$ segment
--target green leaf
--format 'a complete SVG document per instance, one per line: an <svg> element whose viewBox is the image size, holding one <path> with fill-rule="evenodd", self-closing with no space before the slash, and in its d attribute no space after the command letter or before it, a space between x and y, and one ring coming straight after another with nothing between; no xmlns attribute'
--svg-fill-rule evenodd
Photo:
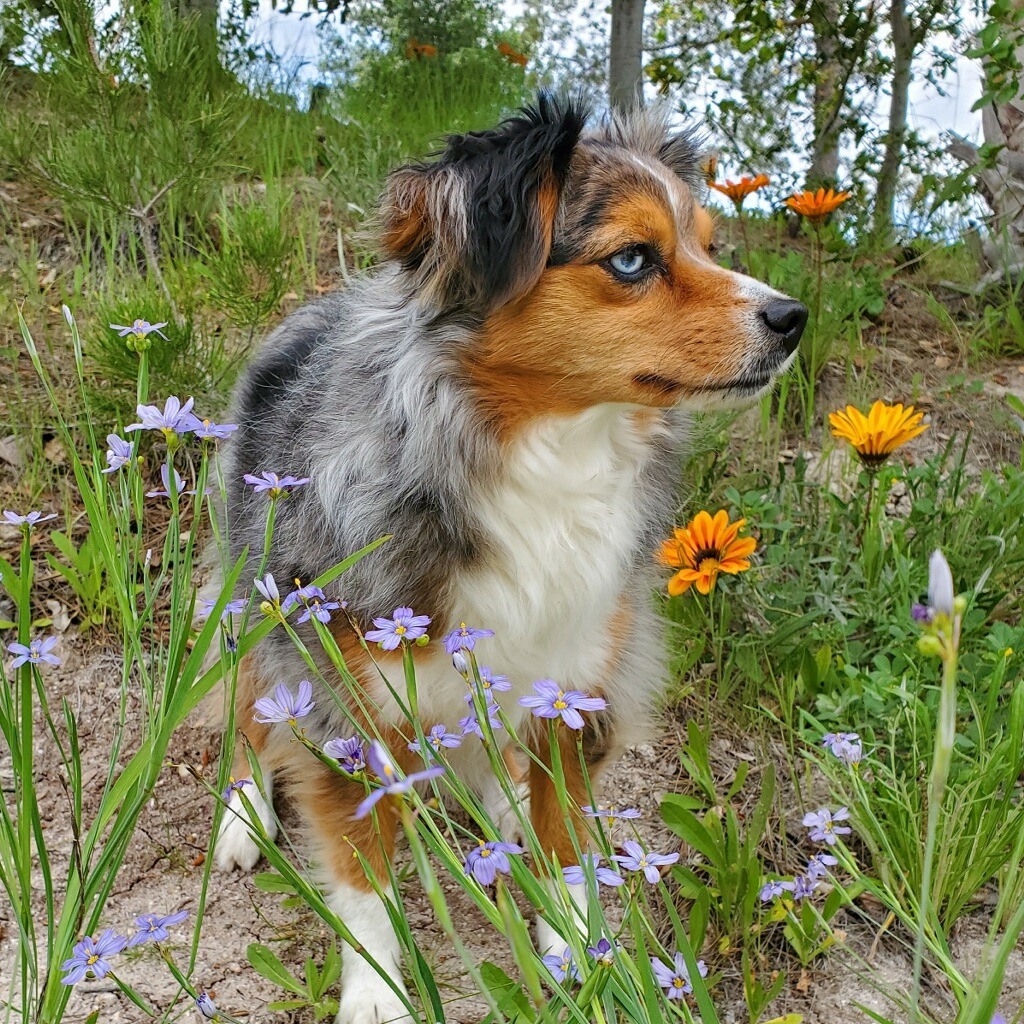
<svg viewBox="0 0 1024 1024"><path fill-rule="evenodd" d="M723 849L706 826L689 810L679 805L672 793L664 798L661 807L661 814L667 825L690 845L704 856L709 863L720 869L724 869L727 865Z"/></svg>
<svg viewBox="0 0 1024 1024"><path fill-rule="evenodd" d="M253 969L267 979L287 990L300 995L306 996L306 987L293 976L269 948L259 943L251 943L247 948L246 956Z"/></svg>
<svg viewBox="0 0 1024 1024"><path fill-rule="evenodd" d="M293 885L276 872L260 872L255 875L252 880L256 887L262 891L272 893L286 893L290 895L295 894L295 889Z"/></svg>
<svg viewBox="0 0 1024 1024"><path fill-rule="evenodd" d="M492 962L484 962L479 969L482 980L503 1015L509 1015L515 1010L524 1020L535 1021L528 997L520 984L509 977L502 969Z"/></svg>

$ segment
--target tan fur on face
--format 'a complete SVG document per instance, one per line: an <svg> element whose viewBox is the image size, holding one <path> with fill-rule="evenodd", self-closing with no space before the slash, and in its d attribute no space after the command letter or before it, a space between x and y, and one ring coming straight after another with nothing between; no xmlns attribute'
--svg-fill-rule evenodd
<svg viewBox="0 0 1024 1024"><path fill-rule="evenodd" d="M743 293L743 278L716 265L707 254L714 227L711 215L696 205L688 187L665 173L664 180L650 182L616 198L600 224L588 235L581 256L566 265L546 268L533 290L498 310L486 323L480 345L467 361L467 372L476 383L483 407L506 432L538 415L575 413L604 402L624 402L664 409L688 397L729 385L740 376L751 345L748 315L754 305ZM659 253L665 268L638 285L619 282L603 263L619 250L635 243L650 246Z"/></svg>

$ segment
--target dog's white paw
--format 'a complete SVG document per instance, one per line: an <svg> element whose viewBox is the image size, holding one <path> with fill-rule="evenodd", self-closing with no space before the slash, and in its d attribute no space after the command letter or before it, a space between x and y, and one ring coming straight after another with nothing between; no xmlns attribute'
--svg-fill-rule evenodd
<svg viewBox="0 0 1024 1024"><path fill-rule="evenodd" d="M248 813L237 791L232 792L227 809L223 817L214 855L216 868L223 872L230 872L236 867L244 871L250 871L259 860L261 855L259 848L253 839L249 824ZM277 835L277 823L270 800L266 798L253 785L245 787L245 794L268 837L273 841ZM267 797L271 797L269 774L263 779L267 790Z"/></svg>
<svg viewBox="0 0 1024 1024"><path fill-rule="evenodd" d="M524 829L519 817L496 779L492 777L487 780L482 788L481 801L488 816L495 825L501 839L507 842L524 843ZM515 784L520 813L529 821L529 788L526 783Z"/></svg>
<svg viewBox="0 0 1024 1024"><path fill-rule="evenodd" d="M361 971L358 977L350 977L343 982L336 1024L416 1024L415 1019L408 1014L408 1009L382 978L365 965L370 974L365 976ZM349 956L358 955L350 952Z"/></svg>
<svg viewBox="0 0 1024 1024"><path fill-rule="evenodd" d="M546 917L538 916L536 922L537 951L542 955L553 953L560 955L570 945L565 936ZM587 912L587 904L585 887L581 885L567 884L565 887L568 892L570 906L568 910L579 934L585 945L588 939ZM560 889L549 879L546 883L557 901Z"/></svg>

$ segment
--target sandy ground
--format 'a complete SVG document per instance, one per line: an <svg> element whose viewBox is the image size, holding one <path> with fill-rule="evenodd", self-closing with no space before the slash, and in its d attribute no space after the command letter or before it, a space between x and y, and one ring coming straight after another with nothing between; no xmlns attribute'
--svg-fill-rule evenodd
<svg viewBox="0 0 1024 1024"><path fill-rule="evenodd" d="M103 917L103 925L126 931L137 914L197 908L214 802L184 764L213 782L219 737L206 726L191 722L175 734L168 763L146 811ZM328 931L310 911L282 907L282 897L257 890L250 876L213 874L194 976L196 986L212 990L220 1007L252 1023L312 1020L312 1015L268 1011L266 1003L284 994L254 972L246 960L246 945L257 941L270 947L288 964L298 968L308 955L320 962ZM854 1007L858 1002L880 1013L894 1013L886 993L905 991L911 971L907 940L894 931L878 932L881 911L866 905L855 913L842 913L834 924L848 935L845 946L802 972L780 945L766 944L767 968L784 968L789 975L783 992L771 1008L772 1014L801 1013L808 1024L827 1024L868 1019ZM87 805L101 784L115 727L110 710L118 699L119 651L94 646L67 632L58 647L63 664L46 672L51 697L66 696L77 714L82 736ZM630 749L605 779L605 797L610 804L637 806L645 813L640 826L645 838L657 849L680 849L685 860L694 857L660 822L657 809L663 792L688 790L679 768L678 749L684 726L679 712L668 718L650 743ZM404 899L423 951L445 983L450 1024L478 1024L487 1013L483 1002L473 996L454 950L448 945L413 877L405 883ZM63 794L45 743L39 743L37 792L46 817L47 836L60 877L70 842ZM472 956L511 966L504 939L487 925L453 879L446 889L453 917ZM108 980L77 985L66 1020L80 1022L97 1009L102 1022L137 1022L146 1018ZM119 971L154 1006L170 1010L178 987L150 947L119 960ZM724 1024L747 1021L736 961L703 953L724 975L716 999ZM953 944L961 967L970 977L979 965L987 920L983 908L963 921ZM728 775L739 757L761 765L772 752L749 738L733 737L714 740L714 761ZM1024 1002L1024 954L1018 948L1007 972L1004 1005L1011 1014ZM4 903L0 903L0 978L10 976L15 939ZM939 1021L952 1021L955 1014L938 979L929 979L928 1000ZM780 786L780 808L786 820L796 821L797 795ZM10 799L11 770L9 755L0 750L0 785ZM176 929L179 959L187 959L187 924ZM856 967L858 958L868 958L871 967ZM176 1011L191 1013L183 999Z"/></svg>

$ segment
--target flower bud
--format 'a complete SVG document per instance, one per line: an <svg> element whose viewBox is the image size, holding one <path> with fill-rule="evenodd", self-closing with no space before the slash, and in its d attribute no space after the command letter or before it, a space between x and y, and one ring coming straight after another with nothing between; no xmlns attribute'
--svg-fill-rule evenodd
<svg viewBox="0 0 1024 1024"><path fill-rule="evenodd" d="M452 656L452 662L455 669L464 676L467 676L470 668L468 660L461 650L456 650Z"/></svg>
<svg viewBox="0 0 1024 1024"><path fill-rule="evenodd" d="M417 638L414 642L415 645L419 647L424 647L430 642L430 638L428 634L423 634Z"/></svg>
<svg viewBox="0 0 1024 1024"><path fill-rule="evenodd" d="M214 1002L206 992L203 992L195 999L196 1007L201 1016L208 1020L216 1020L218 1013L217 1007Z"/></svg>
<svg viewBox="0 0 1024 1024"><path fill-rule="evenodd" d="M952 617L954 613L954 600L955 596L952 576L950 568L941 551L937 549L931 555L929 566L928 604L936 613Z"/></svg>
<svg viewBox="0 0 1024 1024"><path fill-rule="evenodd" d="M941 643L935 635L927 635L919 638L918 643L918 648L921 653L926 656L942 658L943 652Z"/></svg>

